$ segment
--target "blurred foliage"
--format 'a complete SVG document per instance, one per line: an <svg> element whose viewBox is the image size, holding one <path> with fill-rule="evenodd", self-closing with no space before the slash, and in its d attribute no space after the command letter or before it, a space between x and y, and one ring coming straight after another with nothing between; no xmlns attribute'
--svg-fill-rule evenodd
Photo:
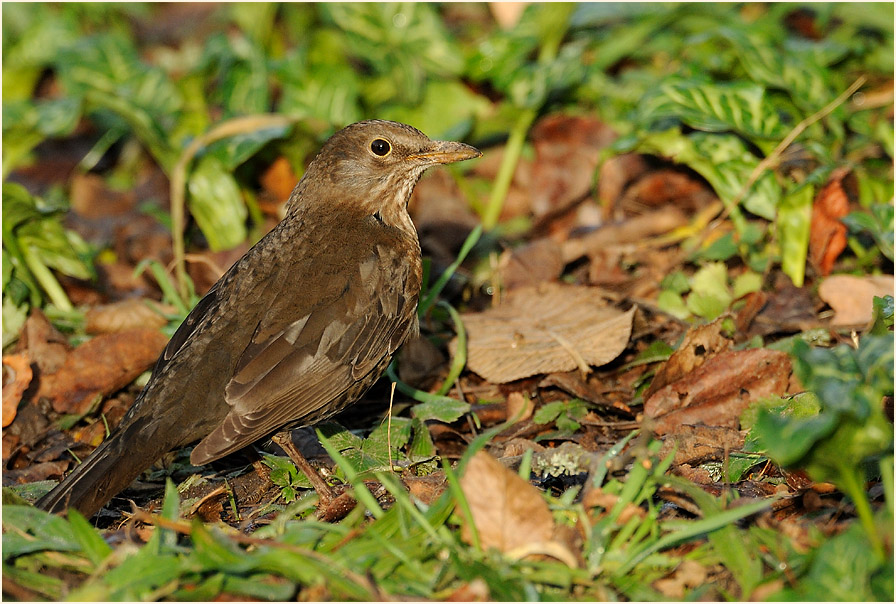
<svg viewBox="0 0 896 604"><path fill-rule="evenodd" d="M177 20L166 5L135 3L4 3L2 15L3 344L15 337L30 307L71 308L54 273L90 280L93 251L59 220L68 207L63 194L35 196L7 179L39 161L38 144L86 133L93 143L77 170L92 170L109 151L126 146L146 154L171 178L187 157L183 181L190 213L205 243L214 250L230 249L252 236L257 169L284 155L299 176L309 155L336 129L365 118L407 121L435 138L464 139L484 145L507 141L495 182L467 187L489 195L473 201L485 231L494 230L530 128L538 117L552 111L595 115L621 135L604 156L628 152L653 155L694 170L714 189L733 228L717 238L695 235L682 244L696 270L665 278L658 305L679 318L715 318L779 264L798 286L804 281L812 203L833 170L846 167L856 176L859 210L846 217L850 249L861 269L893 263L893 5L884 3L774 4L537 3L528 6L515 27L498 28L484 4L376 3L231 3ZM789 586L776 596L792 599L892 599L892 562L888 576L879 534L892 534L892 426L882 417L880 397L893 392L892 297L875 304L877 322L856 348L811 349L799 335L793 342L797 374L814 396L797 397L779 410L758 412L753 433L773 460L807 467L819 479L833 481L855 501L862 522L806 553L772 530L734 524L764 503L727 507L684 480L675 483L702 511L699 521L664 522L653 494L669 480L655 443L641 444L623 482L599 466L592 485L619 499L583 531L584 570L549 562L513 561L460 544L451 511L459 489L419 509L402 490L388 512L370 504L371 525L361 505L340 525L291 521L310 509L300 500L247 542L232 532L179 521L177 495L170 488L159 524L146 546L111 548L81 517L56 518L23 506L4 506L3 576L47 599L211 599L219 595L289 600L304 586L325 586L330 598L372 599L391 594L443 600L478 577L495 600L659 598L651 583L671 572L680 559L663 551L691 539L708 538L687 556L728 569L737 587L727 597L747 599L756 588L780 579ZM424 420L454 421L471 410L467 403L397 385L418 403L411 419L395 419L364 440L342 429L327 432L344 480L363 493L363 477L374 473L388 486L392 476L377 472L397 459L423 471L435 451ZM291 126L261 127L210 140L190 156L190 146L233 118L270 113L289 117ZM580 401L543 404L534 421L554 423L560 436L575 433L589 407ZM872 518L859 467L882 476L887 504ZM304 484L291 465L268 460L287 500ZM193 301L153 265L149 266L181 316ZM572 488L561 499L548 497L557 517L586 518ZM447 278L432 285L420 309L454 316L436 302ZM49 567L78 577L83 586L73 593ZM471 250L484 230L475 229L449 274ZM624 509L636 506L647 513L619 520Z"/></svg>
<svg viewBox="0 0 896 604"><path fill-rule="evenodd" d="M893 424L884 416L883 397L892 397L894 378L893 297L877 298L875 306L876 322L870 333L862 337L856 349L845 344L831 349L812 347L798 339L793 343L794 370L801 383L814 395L760 410L752 430L752 436L761 450L780 465L805 468L814 480L832 482L853 500L866 535L879 562L892 566L892 553L887 557L883 536L892 535L894 494L891 481L884 480L887 505L882 507L878 518L874 517L865 490L865 481L893 474Z"/></svg>
<svg viewBox="0 0 896 604"><path fill-rule="evenodd" d="M115 140L134 138L169 175L188 143L229 117L275 112L304 125L243 135L240 142L222 140L200 151L187 172L188 207L211 249L232 249L249 236L246 197L255 184L234 169L273 150L288 157L299 175L306 155L336 129L359 119L375 117L408 121L434 137L482 139L509 135L506 157L482 212L485 229L494 228L528 129L538 115L548 110L593 111L622 135L608 154L631 151L657 155L692 168L707 180L724 203L736 230L730 242L737 254L759 273L776 261L798 286L804 279L812 198L834 168L848 166L856 170L864 207L892 206L892 98L867 103L881 86L893 85L893 7L885 4L770 5L658 4L533 4L512 29L495 28L484 5L444 6L422 3L229 4L213 12L211 33L171 45L142 25L162 9L152 4L20 4L6 5L3 15L3 177L34 160L34 147L46 139L67 137L85 119L102 135L97 150L108 149ZM852 237L851 247L865 267L879 254L892 259L885 223L856 219L851 226L873 238ZM829 106L860 76L866 81L859 95ZM804 129L785 149L775 149L800 123ZM803 31L795 24L801 14L813 17Z"/></svg>

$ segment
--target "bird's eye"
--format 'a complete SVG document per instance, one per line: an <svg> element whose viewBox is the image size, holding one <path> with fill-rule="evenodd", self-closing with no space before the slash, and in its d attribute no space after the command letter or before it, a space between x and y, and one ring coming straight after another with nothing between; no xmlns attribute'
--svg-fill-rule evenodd
<svg viewBox="0 0 896 604"><path fill-rule="evenodd" d="M378 138L371 143L370 148L373 153L378 156L383 157L389 154L391 150L391 146L388 141L380 138Z"/></svg>

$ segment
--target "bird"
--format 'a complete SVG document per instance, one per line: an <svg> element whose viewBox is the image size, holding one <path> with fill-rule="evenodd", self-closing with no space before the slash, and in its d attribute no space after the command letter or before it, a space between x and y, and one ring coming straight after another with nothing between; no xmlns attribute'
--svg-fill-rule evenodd
<svg viewBox="0 0 896 604"><path fill-rule="evenodd" d="M70 507L90 518L164 454L197 442L190 455L191 464L201 466L270 437L282 444L289 429L313 425L332 416L357 400L380 378L399 346L419 332L417 305L422 279L421 248L407 205L416 184L427 167L477 158L481 151L461 142L432 140L413 126L385 120L367 120L350 125L332 135L313 159L287 201L284 218L227 270L183 320L154 366L149 380L119 425L84 461L34 505L50 513L66 513Z"/></svg>

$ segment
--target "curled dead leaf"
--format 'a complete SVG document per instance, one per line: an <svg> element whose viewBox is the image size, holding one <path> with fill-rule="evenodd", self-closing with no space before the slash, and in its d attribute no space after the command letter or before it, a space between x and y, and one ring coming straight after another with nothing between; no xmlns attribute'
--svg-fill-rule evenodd
<svg viewBox="0 0 896 604"><path fill-rule="evenodd" d="M42 376L37 396L48 398L58 413L84 413L98 397L107 395L127 385L141 373L151 367L167 343L167 338L158 329L140 328L116 333L99 335L70 352L63 366L54 374Z"/></svg>
<svg viewBox="0 0 896 604"><path fill-rule="evenodd" d="M160 328L166 325L168 321L164 315L175 313L174 306L164 305L152 300L132 298L126 300L94 307L86 312L86 331L91 334L110 333L119 332L135 328Z"/></svg>
<svg viewBox="0 0 896 604"><path fill-rule="evenodd" d="M28 355L24 353L4 356L2 360L4 368L3 374L4 378L2 393L2 427L8 427L16 417L18 406L23 394L31 383L33 373Z"/></svg>
<svg viewBox="0 0 896 604"><path fill-rule="evenodd" d="M685 376L696 369L714 354L729 349L733 342L723 335L721 330L724 316L708 324L692 327L685 335L680 346L660 368L657 372L649 388L644 394L644 399L648 400L655 393L667 385Z"/></svg>
<svg viewBox="0 0 896 604"><path fill-rule="evenodd" d="M813 202L809 244L809 259L822 275L829 275L832 269L834 262L847 246L847 227L840 221L849 211L849 200L843 186L843 179L848 174L847 170L841 168L835 171L828 182L817 194Z"/></svg>
<svg viewBox="0 0 896 604"><path fill-rule="evenodd" d="M741 413L753 402L769 396L784 394L787 390L792 370L791 358L784 352L766 349L751 349L736 351L726 351L714 356L687 375L663 387L645 401L644 414L657 420L654 429L657 434L664 434L675 431L680 425L697 425L737 427Z"/></svg>
<svg viewBox="0 0 896 604"><path fill-rule="evenodd" d="M509 293L501 305L483 312L462 315L468 338L467 367L492 383L505 383L538 374L573 370L577 368L586 374L591 366L598 366L610 362L624 350L629 340L635 308L623 312L608 306L594 288L547 283L534 287L522 288ZM456 340L451 343L452 354L456 354Z"/></svg>

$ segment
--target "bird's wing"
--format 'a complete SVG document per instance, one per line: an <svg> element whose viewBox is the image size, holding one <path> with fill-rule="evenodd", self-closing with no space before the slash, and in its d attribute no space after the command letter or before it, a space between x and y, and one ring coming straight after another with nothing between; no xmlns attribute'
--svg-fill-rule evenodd
<svg viewBox="0 0 896 604"><path fill-rule="evenodd" d="M391 270L384 271L382 259L372 258L360 267L360 275L354 272L337 276L328 289L336 294L320 298L303 317L285 323L281 317L285 314L272 308L260 321L250 342L241 355L234 373L225 390L227 402L232 408L220 426L198 444L191 457L193 463L201 464L223 456L268 435L284 425L305 419L311 424L322 417L329 403L339 403L360 394L380 375L368 376L375 369L383 370L383 365L416 325L416 290L420 285L410 274L412 267L405 262L388 263Z"/></svg>

